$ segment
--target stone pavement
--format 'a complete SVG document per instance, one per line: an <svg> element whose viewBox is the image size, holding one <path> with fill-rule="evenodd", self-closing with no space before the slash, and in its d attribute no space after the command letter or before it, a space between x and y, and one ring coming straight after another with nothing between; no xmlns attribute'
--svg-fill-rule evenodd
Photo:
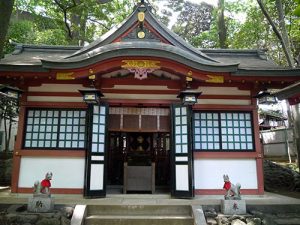
<svg viewBox="0 0 300 225"><path fill-rule="evenodd" d="M55 205L65 205L73 207L76 205L85 205L94 206L99 205L111 207L115 205L126 206L161 205L159 206L180 205L191 205L194 209L195 207L201 209L201 217L203 222L199 222L196 224L211 224L205 221L203 210L206 214L206 211L214 209L219 211L222 199L224 199L224 195L198 195L192 199L176 199L171 197L170 194L108 194L106 198L86 199L81 195L65 195L53 194L52 196L55 200ZM264 224L275 225L300 224L300 203L300 199L285 196L268 192L263 195L243 195L242 199L246 201L247 207L247 211L256 216L262 218L261 220L270 221ZM32 196L32 194L19 194L11 193L8 188L4 189L0 189L0 204L24 205L28 203L28 198Z"/></svg>
<svg viewBox="0 0 300 225"><path fill-rule="evenodd" d="M177 199L171 198L170 194L110 194L105 198L90 199L86 199L81 195L67 195L53 194L52 196L55 200L55 204L72 205L80 204L85 205L153 205L216 205L220 205L224 195L198 195L193 199ZM241 198L245 200L247 205L300 205L300 199L293 198L268 192L263 195L243 195ZM10 189L2 190L0 188L0 204L27 204L28 198L33 194L20 194L10 193Z"/></svg>

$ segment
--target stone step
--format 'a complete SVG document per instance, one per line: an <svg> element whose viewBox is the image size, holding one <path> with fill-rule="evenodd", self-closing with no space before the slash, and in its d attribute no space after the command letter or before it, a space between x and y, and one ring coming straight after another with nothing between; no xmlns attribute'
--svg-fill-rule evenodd
<svg viewBox="0 0 300 225"><path fill-rule="evenodd" d="M193 215L192 211L192 207L188 205L87 205L87 215L85 219L85 225L147 225L193 225L194 223Z"/></svg>
<svg viewBox="0 0 300 225"><path fill-rule="evenodd" d="M94 215L90 216L87 216L85 220L85 225L140 225L193 225L194 223L194 219L190 216L176 216L172 215L162 216L138 215L106 215Z"/></svg>
<svg viewBox="0 0 300 225"><path fill-rule="evenodd" d="M187 216L192 216L192 211L191 206L185 205L88 205L87 210L87 215L141 215L146 216L144 215L154 216L152 215L158 216L162 215Z"/></svg>

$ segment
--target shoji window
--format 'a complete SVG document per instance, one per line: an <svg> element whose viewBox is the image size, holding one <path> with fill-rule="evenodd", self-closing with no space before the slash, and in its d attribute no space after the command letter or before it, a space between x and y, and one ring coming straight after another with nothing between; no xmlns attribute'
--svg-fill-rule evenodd
<svg viewBox="0 0 300 225"><path fill-rule="evenodd" d="M194 139L193 141L195 150L210 151L254 151L252 120L251 113L247 112L195 112L194 115L193 127L194 133Z"/></svg>
<svg viewBox="0 0 300 225"><path fill-rule="evenodd" d="M82 110L58 109L29 109L27 112L24 147L27 148L50 149L56 148L75 149L80 149L85 147L85 140L86 124L85 120L86 116L86 111Z"/></svg>

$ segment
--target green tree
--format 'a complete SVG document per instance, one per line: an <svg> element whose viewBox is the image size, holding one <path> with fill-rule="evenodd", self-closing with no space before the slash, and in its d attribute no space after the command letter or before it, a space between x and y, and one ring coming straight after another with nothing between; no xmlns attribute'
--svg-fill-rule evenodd
<svg viewBox="0 0 300 225"><path fill-rule="evenodd" d="M172 28L173 31L182 37L186 40L193 44L195 43L195 37L205 31L209 30L211 23L213 6L206 3L195 4L187 1L182 1L175 1L169 2L169 6L174 7L175 10L179 10L180 12L178 16L176 24Z"/></svg>
<svg viewBox="0 0 300 225"><path fill-rule="evenodd" d="M126 18L132 11L135 0L116 0L112 1L98 0L74 0L70 1L66 0L18 0L16 3L9 33L6 43L6 52L12 51L12 47L9 47L9 39L15 42L32 44L65 45L82 45L87 42L91 42L97 37L111 29L114 25L118 24ZM105 2L109 2L106 4L101 4Z"/></svg>
<svg viewBox="0 0 300 225"><path fill-rule="evenodd" d="M300 0L293 0L295 1L297 5L294 11L294 13L296 16L300 17Z"/></svg>
<svg viewBox="0 0 300 225"><path fill-rule="evenodd" d="M14 3L14 0L0 0L0 39L0 60L3 56L3 53L4 45L8 28L11 15Z"/></svg>
<svg viewBox="0 0 300 225"><path fill-rule="evenodd" d="M226 48L228 47L227 38L227 28L225 22L225 18L224 14L225 8L225 0L218 0L218 9L217 7L218 13L218 23L217 21L218 27L218 32L220 47L222 48Z"/></svg>
<svg viewBox="0 0 300 225"><path fill-rule="evenodd" d="M183 0L175 0L177 1L172 1L167 5L175 11L179 12L179 17L175 24L177 24L172 29L181 36L182 36L193 45L196 47L207 48L227 48L230 44L232 40L234 35L239 28L241 23L238 19L234 17L234 14L244 12L247 5L245 2L228 2L223 0L219 0L219 3L217 7L205 4L190 4ZM206 9L206 13L202 13L200 9ZM196 11L199 13L190 13ZM187 4L190 7L186 7ZM201 14L201 17L198 16ZM192 30L189 28L193 28Z"/></svg>
<svg viewBox="0 0 300 225"><path fill-rule="evenodd" d="M278 25L276 25L275 18L272 18L265 6L261 0L257 0L258 3L260 8L274 32L281 44L283 50L285 54L288 64L290 67L294 67L294 62L293 57L291 51L289 39L286 29L286 25L285 25L283 8L281 0L275 0L275 3L278 16L278 22L277 20Z"/></svg>
<svg viewBox="0 0 300 225"><path fill-rule="evenodd" d="M10 43L10 42L25 43L33 43L35 39L34 24L33 22L29 21L20 21L10 25L7 36L8 37L5 41L4 52L5 54L10 52L14 50L14 48Z"/></svg>
<svg viewBox="0 0 300 225"><path fill-rule="evenodd" d="M112 1L105 4L99 4L102 2L98 0L74 0L70 1L66 0L45 0L43 1L38 1L38 4L33 7L27 7L27 9L36 8L36 6L41 8L45 17L52 18L56 23L58 28L65 30L69 43L75 45L82 45L86 42L91 42L94 38L94 33L98 34L102 34L109 30L113 25L117 24L127 17L131 11L133 7L132 1L128 0ZM31 1L33 5L37 2ZM36 9L30 12L35 13ZM98 29L95 30L96 26ZM90 31L92 28L93 32Z"/></svg>
<svg viewBox="0 0 300 225"><path fill-rule="evenodd" d="M266 17L257 3L249 1L249 7L245 11L247 16L245 21L236 32L231 42L232 43L230 47L235 48L259 48L268 50L268 55L277 63L284 66L289 65L289 66L294 65L293 60L297 61L297 55L299 59L299 39L300 41L299 18L294 17L293 12L295 8L295 3L292 1L286 0L279 2L276 0L269 0L267 1L261 2L263 8L268 16ZM286 55L289 51L290 58L288 62ZM288 47L284 50L283 45ZM270 21L272 21L272 25L270 25ZM285 33L284 37L281 35Z"/></svg>

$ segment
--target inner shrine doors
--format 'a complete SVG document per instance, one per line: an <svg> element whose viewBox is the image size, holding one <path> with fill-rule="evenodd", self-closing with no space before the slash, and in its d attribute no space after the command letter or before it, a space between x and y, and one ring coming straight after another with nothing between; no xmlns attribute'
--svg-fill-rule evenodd
<svg viewBox="0 0 300 225"><path fill-rule="evenodd" d="M89 131L86 173L85 192L85 196L96 197L106 196L106 185L124 185L124 163L134 166L147 166L155 164L155 186L168 187L174 197L193 197L193 170L191 140L191 113L189 108L185 106L174 106L170 108L141 108L111 107L103 106L98 109L96 105L90 108Z"/></svg>
<svg viewBox="0 0 300 225"><path fill-rule="evenodd" d="M108 185L124 186L124 163L126 163L130 166L151 166L154 162L155 168L155 186L161 190L170 190L170 133L166 132L109 132L108 166Z"/></svg>
<svg viewBox="0 0 300 225"><path fill-rule="evenodd" d="M169 189L170 183L170 108L145 108L123 107L111 107L109 111L109 126L108 169L108 184L124 186L124 162L129 166L146 167L155 166L155 184L157 187Z"/></svg>

